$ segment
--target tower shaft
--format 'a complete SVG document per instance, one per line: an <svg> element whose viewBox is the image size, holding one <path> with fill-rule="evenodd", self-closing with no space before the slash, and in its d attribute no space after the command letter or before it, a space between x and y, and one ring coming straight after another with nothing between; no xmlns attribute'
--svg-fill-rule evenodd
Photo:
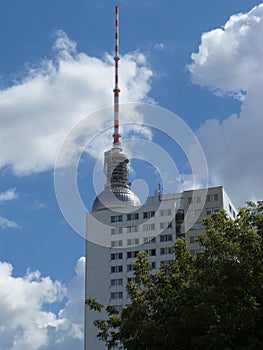
<svg viewBox="0 0 263 350"><path fill-rule="evenodd" d="M115 65L115 84L113 92L114 92L114 132L113 136L114 140L112 149L104 153L104 172L107 179L106 188L122 187L129 188L128 179L128 166L129 160L128 156L124 153L123 154L120 141L119 126L119 95L120 91L119 86L119 72L118 74L119 64L119 10L117 5L115 8L115 55L114 59Z"/></svg>

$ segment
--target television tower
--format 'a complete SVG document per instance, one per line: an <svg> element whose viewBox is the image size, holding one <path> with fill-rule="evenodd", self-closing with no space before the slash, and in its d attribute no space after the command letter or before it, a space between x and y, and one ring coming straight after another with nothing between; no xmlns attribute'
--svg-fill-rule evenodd
<svg viewBox="0 0 263 350"><path fill-rule="evenodd" d="M119 9L117 5L115 8L115 54L114 58L115 66L115 83L113 91L114 95L114 123L113 144L112 148L104 153L104 173L107 179L104 190L97 196L93 204L92 212L106 209L114 210L119 208L136 207L141 205L140 201L136 195L130 190L130 185L128 182L128 167L129 159L128 155L124 153L121 147L119 128L119 92L120 94L119 84Z"/></svg>
<svg viewBox="0 0 263 350"><path fill-rule="evenodd" d="M106 183L102 192L94 200L91 213L87 213L86 254L85 291L85 310L84 333L84 350L105 349L104 345L98 342L93 324L94 317L94 313L90 311L86 302L90 296L98 296L98 291L103 295L102 299L98 298L106 305L108 301L108 274L109 254L111 247L95 244L89 239L92 235L101 234L99 222L103 217L107 230L106 234L108 239L109 219L113 212L132 212L141 206L140 200L130 189L130 185L128 182L128 168L129 158L122 150L120 141L119 124L119 71L119 10L117 5L115 8L115 54L114 58L115 68L115 83L113 91L114 95L114 121L113 144L110 150L104 152L104 173L106 177ZM95 223L93 224L93 218L95 218ZM104 299L106 293L107 299ZM96 220L96 217L101 219Z"/></svg>

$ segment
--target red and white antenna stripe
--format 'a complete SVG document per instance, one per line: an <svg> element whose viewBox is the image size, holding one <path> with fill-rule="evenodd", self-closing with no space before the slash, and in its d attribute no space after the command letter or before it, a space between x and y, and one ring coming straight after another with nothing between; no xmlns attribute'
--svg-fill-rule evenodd
<svg viewBox="0 0 263 350"><path fill-rule="evenodd" d="M113 136L114 140L113 145L120 144L120 143L119 124L119 96L120 90L118 84L119 77L118 74L118 62L120 58L119 57L119 10L117 5L115 8L116 19L115 22L115 30L116 28L115 35L115 55L114 59L115 63L115 86L113 91L114 93L114 132Z"/></svg>

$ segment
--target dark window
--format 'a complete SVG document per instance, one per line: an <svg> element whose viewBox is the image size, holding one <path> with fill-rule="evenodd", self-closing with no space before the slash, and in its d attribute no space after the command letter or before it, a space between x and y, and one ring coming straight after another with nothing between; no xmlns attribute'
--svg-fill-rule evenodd
<svg viewBox="0 0 263 350"><path fill-rule="evenodd" d="M160 237L160 241L163 242L172 241L172 234L167 234L165 235L161 235Z"/></svg>
<svg viewBox="0 0 263 350"><path fill-rule="evenodd" d="M148 249L150 250L145 250L146 253L150 256L156 256L156 249Z"/></svg>
<svg viewBox="0 0 263 350"><path fill-rule="evenodd" d="M139 218L139 213L133 213L131 214L127 214L127 221L136 220L140 219Z"/></svg>
<svg viewBox="0 0 263 350"><path fill-rule="evenodd" d="M123 216L121 215L114 215L116 216L111 216L111 223L116 222L122 222L123 220Z"/></svg>
<svg viewBox="0 0 263 350"><path fill-rule="evenodd" d="M211 195L207 195L207 202L213 202L218 201L218 194L209 194Z"/></svg>
<svg viewBox="0 0 263 350"><path fill-rule="evenodd" d="M155 216L155 211L151 211L147 212L143 212L143 218L145 219L146 218L150 218Z"/></svg>
<svg viewBox="0 0 263 350"><path fill-rule="evenodd" d="M123 272L123 266L121 265L117 266L111 266L111 273Z"/></svg>
<svg viewBox="0 0 263 350"><path fill-rule="evenodd" d="M176 221L179 222L183 222L184 218L184 211L183 209L179 209L176 214Z"/></svg>
<svg viewBox="0 0 263 350"><path fill-rule="evenodd" d="M172 254L172 247L167 247L163 248L160 248L160 255L171 254Z"/></svg>
<svg viewBox="0 0 263 350"><path fill-rule="evenodd" d="M127 259L132 258L136 258L136 257L138 253L138 251L128 251L127 254Z"/></svg>

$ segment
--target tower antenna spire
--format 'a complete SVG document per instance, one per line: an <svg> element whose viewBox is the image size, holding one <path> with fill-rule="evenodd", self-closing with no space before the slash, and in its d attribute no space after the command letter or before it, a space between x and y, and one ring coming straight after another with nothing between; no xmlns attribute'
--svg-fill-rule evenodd
<svg viewBox="0 0 263 350"><path fill-rule="evenodd" d="M130 189L130 184L128 181L128 170L129 156L123 152L120 141L119 126L119 95L120 91L118 83L118 77L119 49L119 11L118 6L115 6L115 12L116 16L115 25L115 55L114 59L115 65L115 85L113 90L114 94L114 122L113 145L111 149L104 152L104 173L107 180L103 191L98 195L93 204L92 211L98 211L106 209L123 208L136 207L141 205L138 198Z"/></svg>
<svg viewBox="0 0 263 350"><path fill-rule="evenodd" d="M119 10L118 6L115 6L115 12L116 16L115 23L115 55L114 59L115 63L115 86L113 91L114 93L114 130L113 139L114 137L113 145L120 145L120 137L121 137L119 133L119 96L120 90L118 85L119 81L118 67L119 57Z"/></svg>

